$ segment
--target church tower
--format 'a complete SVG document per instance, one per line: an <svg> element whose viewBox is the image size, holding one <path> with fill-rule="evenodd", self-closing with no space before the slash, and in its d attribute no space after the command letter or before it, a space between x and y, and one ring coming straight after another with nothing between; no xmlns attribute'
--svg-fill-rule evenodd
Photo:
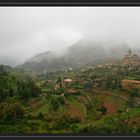
<svg viewBox="0 0 140 140"><path fill-rule="evenodd" d="M140 59L138 55L133 53L132 53L131 49L129 49L128 54L127 54L124 56L122 65L124 66L125 65L132 66L130 67L135 66L140 66Z"/></svg>
<svg viewBox="0 0 140 140"><path fill-rule="evenodd" d="M131 55L132 53L131 49L129 48L128 54Z"/></svg>

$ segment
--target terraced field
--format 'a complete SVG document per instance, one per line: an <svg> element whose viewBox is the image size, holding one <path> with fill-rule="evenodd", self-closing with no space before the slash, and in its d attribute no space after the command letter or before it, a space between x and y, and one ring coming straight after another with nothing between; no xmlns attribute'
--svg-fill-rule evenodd
<svg viewBox="0 0 140 140"><path fill-rule="evenodd" d="M71 117L72 118L78 118L83 121L85 120L85 118L90 116L91 118L94 117L94 112L91 111L89 115L89 113L87 109L87 105L91 105L94 101L94 98L97 97L101 99L103 99L103 104L107 109L107 114L113 114L117 112L117 111L121 109L125 109L127 108L126 101L127 103L127 99L124 97L120 97L111 93L104 92L102 91L93 90L89 92L87 91L80 91L80 95L76 95L72 94L72 95L66 98L65 99L65 104L63 105L59 104L59 109L56 111L60 114L65 114ZM27 115L30 114L34 116L37 116L39 113L46 114L49 112L50 103L46 100L42 98L42 101L38 102L37 101L32 103L27 109L26 107L26 113Z"/></svg>

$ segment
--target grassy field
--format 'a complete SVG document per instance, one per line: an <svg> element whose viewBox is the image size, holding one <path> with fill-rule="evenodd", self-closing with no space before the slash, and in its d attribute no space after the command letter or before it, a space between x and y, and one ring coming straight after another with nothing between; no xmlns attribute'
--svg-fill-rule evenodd
<svg viewBox="0 0 140 140"><path fill-rule="evenodd" d="M140 107L133 107L133 108L129 110L129 114L134 117L140 115Z"/></svg>
<svg viewBox="0 0 140 140"><path fill-rule="evenodd" d="M125 77L125 79L134 80L140 80L140 75L132 75Z"/></svg>
<svg viewBox="0 0 140 140"><path fill-rule="evenodd" d="M81 119L81 120L85 120L84 119L86 116L86 109L85 105L75 100L71 100L73 101L69 102L69 104L65 106L65 113L69 115L73 118L74 116L74 118L77 117Z"/></svg>
<svg viewBox="0 0 140 140"><path fill-rule="evenodd" d="M30 114L34 116L38 115L39 113L46 114L48 113L49 109L49 104L46 104L44 105L40 108L36 110L29 113Z"/></svg>

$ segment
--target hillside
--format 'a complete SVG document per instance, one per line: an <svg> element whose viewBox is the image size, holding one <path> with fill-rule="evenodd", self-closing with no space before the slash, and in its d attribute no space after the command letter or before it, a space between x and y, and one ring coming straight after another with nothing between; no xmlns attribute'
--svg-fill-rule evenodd
<svg viewBox="0 0 140 140"><path fill-rule="evenodd" d="M7 72L3 69L3 66L1 66L0 72L0 111L1 109L0 118L0 133L39 133L37 134L45 133L51 134L52 133L83 133L92 134L96 133L101 134L115 134L119 133L122 134L127 133L135 134L139 133L139 128L140 124L139 119L140 112L139 103L139 91L134 89L135 90L125 90L122 86L121 82L126 76L135 75L136 77L140 74L139 68L114 69L114 66L109 68L105 67L98 67L95 69L87 69L84 71L78 70L71 70L64 72L62 71L52 72L45 74L37 75L37 77L33 78L28 71L23 71L18 69ZM70 83L65 83L66 79L72 79ZM138 124L134 124L135 121Z"/></svg>
<svg viewBox="0 0 140 140"><path fill-rule="evenodd" d="M80 68L84 66L91 66L93 67L97 65L107 61L113 58L119 58L123 56L126 52L127 49L128 51L128 46L127 46L123 44L117 44L113 45L109 43L97 43L93 41L87 41L83 40L76 43L69 47L66 53L62 55L58 56L57 55L57 54L51 51L43 52L45 53L38 54L17 67L22 69L40 72L47 72L54 71L65 70L71 67L75 69ZM108 46L110 47L105 47Z"/></svg>

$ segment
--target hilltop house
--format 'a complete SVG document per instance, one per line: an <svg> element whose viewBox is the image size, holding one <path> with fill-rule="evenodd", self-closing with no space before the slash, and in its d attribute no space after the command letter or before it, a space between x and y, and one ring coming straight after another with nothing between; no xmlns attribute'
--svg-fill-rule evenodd
<svg viewBox="0 0 140 140"><path fill-rule="evenodd" d="M55 83L54 89L57 90L61 88L65 88L69 86L73 80L68 78L64 79L63 81L59 80Z"/></svg>
<svg viewBox="0 0 140 140"><path fill-rule="evenodd" d="M73 80L71 79L64 79L64 83L65 87L68 87L71 83Z"/></svg>

